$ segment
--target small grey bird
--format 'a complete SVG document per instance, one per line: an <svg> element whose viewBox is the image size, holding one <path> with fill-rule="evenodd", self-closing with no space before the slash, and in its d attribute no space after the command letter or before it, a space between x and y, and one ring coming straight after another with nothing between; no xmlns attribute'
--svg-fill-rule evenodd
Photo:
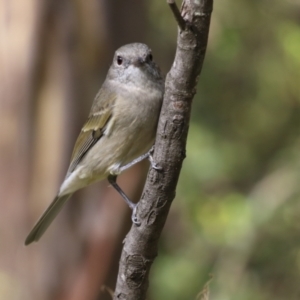
<svg viewBox="0 0 300 300"><path fill-rule="evenodd" d="M110 182L123 197L133 211L132 220L138 224L135 214L136 204L132 203L123 192L116 182L117 175L134 164L146 158L151 158L149 151L154 142L164 91L164 81L157 66L153 60L151 50L146 44L134 43L120 47L115 53L113 61L105 80L93 103L89 116L80 133L75 144L67 174L56 197L34 226L25 241L25 245L38 241L62 208L65 203L74 192L97 181L107 178ZM155 163L150 159L152 167L156 168Z"/></svg>

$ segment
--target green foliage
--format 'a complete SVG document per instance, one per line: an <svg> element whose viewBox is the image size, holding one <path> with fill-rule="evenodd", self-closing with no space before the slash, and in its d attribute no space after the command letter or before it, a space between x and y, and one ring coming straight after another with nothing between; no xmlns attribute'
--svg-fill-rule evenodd
<svg viewBox="0 0 300 300"><path fill-rule="evenodd" d="M150 296L154 299L195 299L212 273L213 277L210 287L210 300L233 299L243 300L262 299L266 300L299 299L300 257L300 138L300 48L299 5L297 1L228 1L215 1L208 49L193 107L187 149L187 154L177 191L177 196L165 229L159 256L152 269ZM160 9L160 17L153 20L153 26L165 34L173 28L168 9L161 13L161 4L154 0L153 11ZM162 16L166 17L167 27Z"/></svg>

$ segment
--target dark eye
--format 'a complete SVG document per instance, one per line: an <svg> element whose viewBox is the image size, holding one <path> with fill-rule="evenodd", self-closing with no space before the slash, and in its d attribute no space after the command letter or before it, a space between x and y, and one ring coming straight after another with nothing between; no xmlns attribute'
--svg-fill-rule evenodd
<svg viewBox="0 0 300 300"><path fill-rule="evenodd" d="M153 59L153 58L152 54L149 54L148 57L149 61L152 61Z"/></svg>
<svg viewBox="0 0 300 300"><path fill-rule="evenodd" d="M123 58L121 56L117 56L117 64L120 65L123 63Z"/></svg>

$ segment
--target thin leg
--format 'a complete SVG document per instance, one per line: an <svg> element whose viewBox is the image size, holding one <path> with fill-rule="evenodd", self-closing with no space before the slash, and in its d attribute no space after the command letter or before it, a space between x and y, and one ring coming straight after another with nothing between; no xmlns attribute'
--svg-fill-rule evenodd
<svg viewBox="0 0 300 300"><path fill-rule="evenodd" d="M146 153L140 156L129 163L121 167L119 170L120 173L134 165L143 160L147 158L149 159L152 168L153 168L157 170L161 170L161 169L154 161L152 155L153 150L154 152L154 146L152 146L152 148Z"/></svg>
<svg viewBox="0 0 300 300"><path fill-rule="evenodd" d="M120 173L134 165L145 159L149 157L149 152L148 152L144 154L135 159L129 163L121 167L119 170Z"/></svg>
<svg viewBox="0 0 300 300"><path fill-rule="evenodd" d="M133 203L127 196L119 186L116 181L117 177L116 175L109 175L108 178L109 183L113 186L122 197L128 205L133 212L132 213L132 218L131 216L132 222L138 226L140 225L140 223L137 218L136 214L137 204Z"/></svg>
<svg viewBox="0 0 300 300"><path fill-rule="evenodd" d="M156 162L154 160L152 154L153 149L154 151L154 147L152 147L148 153L148 158L152 168L156 170L162 170L162 168L158 166Z"/></svg>

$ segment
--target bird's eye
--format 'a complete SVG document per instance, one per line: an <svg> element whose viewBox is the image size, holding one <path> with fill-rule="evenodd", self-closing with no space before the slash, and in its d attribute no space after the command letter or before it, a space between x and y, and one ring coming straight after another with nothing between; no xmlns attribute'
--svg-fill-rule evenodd
<svg viewBox="0 0 300 300"><path fill-rule="evenodd" d="M149 54L148 57L149 61L152 61L153 59L153 58L152 54Z"/></svg>
<svg viewBox="0 0 300 300"><path fill-rule="evenodd" d="M123 58L121 56L117 56L117 64L120 65L123 63Z"/></svg>

